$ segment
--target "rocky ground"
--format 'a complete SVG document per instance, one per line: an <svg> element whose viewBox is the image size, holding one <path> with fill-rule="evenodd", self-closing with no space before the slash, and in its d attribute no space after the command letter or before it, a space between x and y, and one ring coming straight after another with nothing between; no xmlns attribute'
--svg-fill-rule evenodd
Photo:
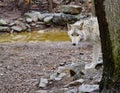
<svg viewBox="0 0 120 93"><path fill-rule="evenodd" d="M4 44L0 43L0 93L84 93L86 92L81 92L82 90L86 90L88 89L87 93L99 93L95 91L94 92L89 89L98 90L93 86L85 87L81 90L80 86L82 85L89 84L93 85L98 84L101 78L102 70L102 68L96 69L85 70L83 66L87 63L90 63L92 59L92 46L83 43L75 47L72 46L70 42L40 42L26 43L21 42L17 43L6 43ZM12 22L20 17L21 17L21 12L17 10L12 11L8 8L1 7L0 10L0 19L6 19ZM2 23L3 27L7 25ZM77 79L80 81L78 81L72 82ZM61 68L66 68L62 71ZM74 73L69 73L71 71ZM101 61L101 56L100 59ZM72 70L71 68L72 65ZM75 69L78 68L77 70ZM79 72L81 73L76 73ZM69 76L72 75L74 76Z"/></svg>
<svg viewBox="0 0 120 93"><path fill-rule="evenodd" d="M82 64L88 63L91 61L92 57L91 52L92 54L92 47L86 44L82 44L78 46L74 47L72 46L70 42L41 42L37 43L12 43L0 44L0 93L78 93L78 87L82 84L72 84L75 85L75 86L64 88L63 87L73 81L70 80L72 80L67 70L66 73L60 80L51 80L49 79L51 74L56 72L58 68L62 65L65 65L73 63L71 62L78 63L84 63ZM94 84L98 83L99 80L101 76L101 71L100 69L95 71L93 69L91 74L91 72L81 76L80 78L84 80L83 84L89 83ZM46 86L41 88L39 85L40 79L41 77L46 78L47 78L48 82ZM91 93L98 93L96 92L88 92ZM74 88L74 92L70 92L73 90Z"/></svg>

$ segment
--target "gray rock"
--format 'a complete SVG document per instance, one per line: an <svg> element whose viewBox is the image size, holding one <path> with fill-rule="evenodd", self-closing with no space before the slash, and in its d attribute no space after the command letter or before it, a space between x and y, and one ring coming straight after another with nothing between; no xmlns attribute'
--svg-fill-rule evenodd
<svg viewBox="0 0 120 93"><path fill-rule="evenodd" d="M66 25L67 23L71 23L77 21L77 20L76 16L68 14L58 13L54 14L53 17L52 22L57 25Z"/></svg>
<svg viewBox="0 0 120 93"><path fill-rule="evenodd" d="M56 77L55 80L58 81L62 80L62 78L58 77Z"/></svg>
<svg viewBox="0 0 120 93"><path fill-rule="evenodd" d="M22 28L22 30L26 30L27 28L27 24L21 21L16 20L15 22L16 26L18 26Z"/></svg>
<svg viewBox="0 0 120 93"><path fill-rule="evenodd" d="M40 16L40 12L33 11L30 13L25 13L24 17L25 16L27 18L31 18L33 22L34 20L34 22L38 21L38 16Z"/></svg>
<svg viewBox="0 0 120 93"><path fill-rule="evenodd" d="M39 12L35 12L34 15L35 13L38 18L38 20L42 21L45 17L53 16L53 14L51 13L46 13L42 14Z"/></svg>
<svg viewBox="0 0 120 93"><path fill-rule="evenodd" d="M73 23L78 20L76 16L75 15L67 14L62 14L62 17L65 22L69 23Z"/></svg>
<svg viewBox="0 0 120 93"><path fill-rule="evenodd" d="M46 30L39 30L38 33L45 33Z"/></svg>
<svg viewBox="0 0 120 93"><path fill-rule="evenodd" d="M63 66L59 66L57 69L57 73L62 73L66 68Z"/></svg>
<svg viewBox="0 0 120 93"><path fill-rule="evenodd" d="M92 69L96 67L97 65L101 65L102 67L103 61L101 60L96 63L90 63L85 65L85 69L87 70L88 69Z"/></svg>
<svg viewBox="0 0 120 93"><path fill-rule="evenodd" d="M68 69L72 70L76 72L81 71L84 69L85 65L85 64L77 62L72 62L71 64L67 65L65 65L65 68Z"/></svg>
<svg viewBox="0 0 120 93"><path fill-rule="evenodd" d="M50 73L50 80L56 80L58 81L62 80L63 77L66 76L66 73L58 73L60 74L56 73L52 73L51 75Z"/></svg>
<svg viewBox="0 0 120 93"><path fill-rule="evenodd" d="M76 80L72 82L71 82L68 84L63 87L68 87L81 85L84 81L84 79L78 79L80 80Z"/></svg>
<svg viewBox="0 0 120 93"><path fill-rule="evenodd" d="M9 24L5 21L6 20L1 19L0 20L0 26L4 26Z"/></svg>
<svg viewBox="0 0 120 93"><path fill-rule="evenodd" d="M51 74L50 75L50 80L55 80L55 79L57 75L57 73L53 73Z"/></svg>
<svg viewBox="0 0 120 93"><path fill-rule="evenodd" d="M66 73L61 73L57 76L60 78L64 78L62 77L66 76Z"/></svg>
<svg viewBox="0 0 120 93"><path fill-rule="evenodd" d="M33 26L36 26L36 23L32 23L29 25Z"/></svg>
<svg viewBox="0 0 120 93"><path fill-rule="evenodd" d="M85 92L89 93L92 92L100 90L99 89L99 85L92 85L84 84L80 86L79 89L80 92Z"/></svg>
<svg viewBox="0 0 120 93"><path fill-rule="evenodd" d="M63 19L62 17L62 13L57 13L59 14L54 14L52 22L57 25L65 25L66 24Z"/></svg>
<svg viewBox="0 0 120 93"><path fill-rule="evenodd" d="M15 31L22 31L23 30L22 27L18 26L12 26L11 29Z"/></svg>
<svg viewBox="0 0 120 93"><path fill-rule="evenodd" d="M77 5L62 5L60 9L61 12L69 14L77 14L81 13L82 7Z"/></svg>
<svg viewBox="0 0 120 93"><path fill-rule="evenodd" d="M76 89L72 89L65 92L66 93L78 93L78 90Z"/></svg>
<svg viewBox="0 0 120 93"><path fill-rule="evenodd" d="M53 18L53 16L48 16L50 17L45 17L44 20L45 23L51 23L51 21Z"/></svg>
<svg viewBox="0 0 120 93"><path fill-rule="evenodd" d="M73 77L73 80L76 80L80 78L83 74L82 72L84 69L85 64L83 63L76 62L74 63L73 61L73 63L65 66L65 68L69 70L71 77Z"/></svg>
<svg viewBox="0 0 120 93"><path fill-rule="evenodd" d="M0 32L3 32L8 31L6 32L10 31L10 28L8 27L0 26Z"/></svg>
<svg viewBox="0 0 120 93"><path fill-rule="evenodd" d="M48 93L48 91L46 90L38 90L34 93Z"/></svg>
<svg viewBox="0 0 120 93"><path fill-rule="evenodd" d="M48 79L42 77L40 78L39 87L46 87L48 83Z"/></svg>
<svg viewBox="0 0 120 93"><path fill-rule="evenodd" d="M15 25L15 22L11 22L9 25L10 27Z"/></svg>
<svg viewBox="0 0 120 93"><path fill-rule="evenodd" d="M30 18L26 18L26 22L31 23L32 21L32 19Z"/></svg>
<svg viewBox="0 0 120 93"><path fill-rule="evenodd" d="M56 75L55 80L59 81L62 80L63 77L66 76L66 73L61 73Z"/></svg>

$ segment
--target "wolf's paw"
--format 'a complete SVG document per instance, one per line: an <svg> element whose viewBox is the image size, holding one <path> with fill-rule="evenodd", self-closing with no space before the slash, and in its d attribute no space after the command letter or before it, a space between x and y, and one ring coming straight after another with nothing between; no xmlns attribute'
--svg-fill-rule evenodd
<svg viewBox="0 0 120 93"><path fill-rule="evenodd" d="M94 67L98 64L94 63L89 63L91 64L86 64L85 67L85 69L89 69L96 68Z"/></svg>

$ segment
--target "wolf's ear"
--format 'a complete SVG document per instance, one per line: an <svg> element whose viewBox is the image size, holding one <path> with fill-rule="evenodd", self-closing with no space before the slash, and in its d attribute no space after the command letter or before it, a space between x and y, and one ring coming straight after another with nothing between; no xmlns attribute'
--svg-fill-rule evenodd
<svg viewBox="0 0 120 93"><path fill-rule="evenodd" d="M72 25L71 24L67 24L68 31L69 30L70 30Z"/></svg>

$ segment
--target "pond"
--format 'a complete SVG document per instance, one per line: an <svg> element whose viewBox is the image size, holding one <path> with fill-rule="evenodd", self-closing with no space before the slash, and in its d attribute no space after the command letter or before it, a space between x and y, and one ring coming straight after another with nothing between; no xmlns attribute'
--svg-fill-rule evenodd
<svg viewBox="0 0 120 93"><path fill-rule="evenodd" d="M54 32L50 31L49 32L39 33L38 31L34 31L32 32L26 32L16 33L10 34L8 33L4 34L0 34L0 43L16 42L37 42L41 41L45 42L49 41L56 42L69 41L69 36L68 38L67 32L56 32L58 31Z"/></svg>

